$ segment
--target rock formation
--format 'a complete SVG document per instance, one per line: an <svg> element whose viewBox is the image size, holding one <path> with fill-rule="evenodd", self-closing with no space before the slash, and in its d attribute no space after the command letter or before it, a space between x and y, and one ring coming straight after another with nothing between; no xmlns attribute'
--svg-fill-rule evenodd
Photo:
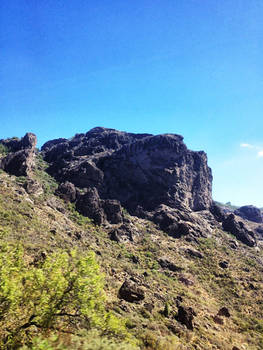
<svg viewBox="0 0 263 350"><path fill-rule="evenodd" d="M90 218L98 225L105 224L119 225L109 232L111 239L118 241L134 239L134 231L124 215L123 207L132 215L153 221L164 231L174 238L185 236L190 240L194 240L198 237L206 237L212 233L213 227L222 225L223 229L235 235L237 239L248 245L253 246L257 243L255 234L233 215L225 212L212 201L212 173L207 164L207 156L203 151L195 152L188 149L184 143L182 136L174 134L153 135L149 134L136 134L123 132L112 129L98 127L82 134L77 134L71 139L62 138L49 141L44 144L41 150L44 159L48 164L47 172L57 180L59 185L55 193L66 201L75 203L77 209L81 214ZM0 158L0 168L13 175L29 177L24 186L28 193L41 193L41 187L35 180L30 178L33 169L36 150L36 136L28 132L22 139L15 138L4 140L0 140L0 144L6 147L9 153ZM251 206L240 207L236 213L246 219L261 223L263 219L260 210ZM259 235L259 231L253 230Z"/></svg>
<svg viewBox="0 0 263 350"><path fill-rule="evenodd" d="M236 210L235 209L235 214L238 215L244 219L258 223L263 223L263 216L261 210L252 205L245 205L247 206L243 206Z"/></svg>
<svg viewBox="0 0 263 350"><path fill-rule="evenodd" d="M231 214L224 220L222 225L224 230L233 234L237 239L241 241L245 244L249 246L254 246L256 245L256 241L254 232L250 230L249 229L243 222L238 220L236 216L233 214Z"/></svg>
<svg viewBox="0 0 263 350"><path fill-rule="evenodd" d="M142 134L133 134L105 128L95 128L84 134L78 134L71 139L57 139L44 144L41 151L45 159L50 165L47 171L62 184L58 190L62 197L68 196L68 200L74 199L75 191L72 186L77 187L76 207L83 214L91 217L95 222L100 224L106 220L111 223L121 222L121 209L120 205L134 215L145 217L151 212L155 212L161 205L165 205L169 208L184 208L190 211L208 210L212 202L211 197L212 176L210 169L207 165L207 158L205 152L195 152L188 150L183 141L182 136L171 134L158 135Z"/></svg>
<svg viewBox="0 0 263 350"><path fill-rule="evenodd" d="M0 160L0 168L13 175L20 176L29 176L34 166L35 149L37 141L36 136L32 133L27 133L22 139L14 138L4 140L0 140L0 144L4 145L8 149L8 154Z"/></svg>

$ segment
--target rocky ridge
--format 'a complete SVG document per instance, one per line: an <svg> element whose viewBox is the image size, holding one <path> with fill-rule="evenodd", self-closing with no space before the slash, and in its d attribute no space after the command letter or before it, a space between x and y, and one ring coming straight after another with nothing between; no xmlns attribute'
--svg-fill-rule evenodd
<svg viewBox="0 0 263 350"><path fill-rule="evenodd" d="M95 224L115 226L110 232L110 236L114 239L133 239L129 222L125 221L124 208L129 214L146 219L151 220L172 237L177 238L188 236L190 240L199 237L208 237L215 227L221 227L228 232L232 233L237 239L250 246L255 246L261 227L251 229L239 216L250 220L253 213L254 221L260 222L258 212L252 208L236 210L237 217L232 213L226 213L212 201L212 173L207 164L207 156L203 151L197 152L189 150L184 143L182 136L174 134L153 135L149 134L134 134L100 127L96 127L84 134L77 134L71 139L60 138L46 142L41 149L41 154L48 165L47 172L57 180L58 187L55 193L66 201L75 203L76 209L83 215L92 219ZM0 168L13 175L29 177L26 187L30 191L40 191L38 185L30 177L34 165L36 137L33 133L28 133L22 138L0 140L1 144L8 150L8 154L0 159Z"/></svg>

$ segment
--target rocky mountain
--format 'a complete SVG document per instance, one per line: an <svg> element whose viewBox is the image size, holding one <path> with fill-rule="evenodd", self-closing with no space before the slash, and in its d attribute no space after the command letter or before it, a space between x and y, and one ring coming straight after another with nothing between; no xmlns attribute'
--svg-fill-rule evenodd
<svg viewBox="0 0 263 350"><path fill-rule="evenodd" d="M104 128L95 128L84 134L77 135L70 140L60 139L47 142L41 149L45 159L50 165L47 171L61 183L68 181L78 188L85 189L89 188L96 189L100 198L118 200L129 212L142 215L146 211L155 210L159 205L163 204L176 208L183 206L188 207L193 210L199 210L208 209L212 201L211 194L212 178L211 171L207 164L207 159L204 152L194 152L187 149L181 136L169 134L164 135L132 134Z"/></svg>
<svg viewBox="0 0 263 350"><path fill-rule="evenodd" d="M62 138L46 142L39 152L36 148L36 136L30 132L21 138L14 138L0 141L0 229L2 244L23 243L28 269L43 268L51 255L62 249L67 251L76 246L80 255L91 249L96 252L97 258L106 277L105 289L109 298L107 309L122 318L128 318L126 325L131 341L123 333L120 337L107 325L107 332L98 326L87 327L81 315L74 321L79 309L69 311L67 302L59 323L53 318L52 325L58 334L60 343L49 340L49 349L58 349L64 344L63 331L70 329L71 334L77 335L77 329L99 332L98 342L108 342L106 346L93 344L92 349L203 349L261 349L263 345L262 304L262 267L263 257L262 242L263 228L261 211L251 206L241 207L235 211L225 210L212 200L212 172L208 166L206 153L190 151L184 143L182 136L173 134L156 135L128 133L99 127L69 139ZM31 313L19 326L14 318L14 331L0 331L0 339L5 349L14 348L9 341L32 347L31 337L38 334L45 337L45 321L36 321L42 318ZM68 349L77 349L74 336ZM21 288L25 288L27 277L21 279ZM3 321L2 328L11 316L7 314ZM48 332L55 331L50 325ZM120 341L125 338L125 345Z"/></svg>

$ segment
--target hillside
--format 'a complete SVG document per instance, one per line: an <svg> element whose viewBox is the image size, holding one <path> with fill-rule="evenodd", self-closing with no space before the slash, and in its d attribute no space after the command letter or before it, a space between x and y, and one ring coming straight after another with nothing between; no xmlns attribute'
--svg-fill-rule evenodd
<svg viewBox="0 0 263 350"><path fill-rule="evenodd" d="M189 350L198 349L254 350L263 348L263 300L262 289L263 277L262 223L250 221L225 211L212 201L212 175L204 152L194 152L187 149L180 135L165 135L131 134L103 128L95 128L85 134L79 134L69 140L63 139L49 141L38 152L34 135L0 141L0 223L1 243L0 294L1 298L0 345L2 349L146 349L164 350L177 349Z"/></svg>

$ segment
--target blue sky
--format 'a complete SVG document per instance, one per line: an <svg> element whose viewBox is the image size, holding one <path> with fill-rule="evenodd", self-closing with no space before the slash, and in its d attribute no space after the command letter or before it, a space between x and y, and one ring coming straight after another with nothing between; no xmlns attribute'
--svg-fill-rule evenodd
<svg viewBox="0 0 263 350"><path fill-rule="evenodd" d="M251 204L263 207L263 188L262 184L263 164L263 24L263 0L125 0L70 0L0 0L0 138L24 135L28 130L37 133L39 146L49 139L71 136L78 132L84 132L95 126L104 126L132 132L165 133L177 133L182 134L188 147L195 150L206 150L214 178L213 194L215 199L223 202L230 201L236 205Z"/></svg>

